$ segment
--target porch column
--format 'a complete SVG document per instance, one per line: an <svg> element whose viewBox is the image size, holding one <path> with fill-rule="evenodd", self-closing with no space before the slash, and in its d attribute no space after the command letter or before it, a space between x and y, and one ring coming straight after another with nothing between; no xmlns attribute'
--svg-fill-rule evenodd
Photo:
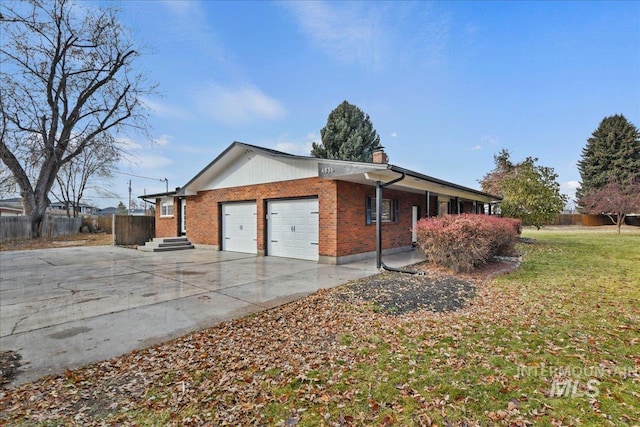
<svg viewBox="0 0 640 427"><path fill-rule="evenodd" d="M430 217L430 191L426 191L426 209L425 218L426 218Z"/></svg>
<svg viewBox="0 0 640 427"><path fill-rule="evenodd" d="M377 181L376 184L376 268L380 270L382 263L382 219L381 221L382 213L382 185L380 181Z"/></svg>

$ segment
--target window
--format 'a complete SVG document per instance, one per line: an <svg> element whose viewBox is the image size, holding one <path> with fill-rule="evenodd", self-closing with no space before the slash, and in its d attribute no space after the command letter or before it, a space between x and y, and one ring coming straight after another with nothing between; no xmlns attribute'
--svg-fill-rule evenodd
<svg viewBox="0 0 640 427"><path fill-rule="evenodd" d="M174 215L173 208L174 208L174 204L173 199L166 199L161 202L161 208L160 215L161 217L172 216Z"/></svg>
<svg viewBox="0 0 640 427"><path fill-rule="evenodd" d="M389 222L399 223L399 215L398 200L393 199L382 199L381 214L382 223ZM366 224L378 222L376 217L377 213L376 198L368 197L366 199Z"/></svg>

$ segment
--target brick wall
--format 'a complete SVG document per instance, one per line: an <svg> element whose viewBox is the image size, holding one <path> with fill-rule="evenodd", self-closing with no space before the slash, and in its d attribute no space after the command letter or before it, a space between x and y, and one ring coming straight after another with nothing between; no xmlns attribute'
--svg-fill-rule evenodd
<svg viewBox="0 0 640 427"><path fill-rule="evenodd" d="M178 228L178 211L180 204L178 199L174 197L174 215L170 217L160 217L161 209L161 199L157 197L156 201L155 218L155 233L156 237L160 238L165 237L176 237Z"/></svg>
<svg viewBox="0 0 640 427"><path fill-rule="evenodd" d="M366 196L375 198L375 187L341 181L335 181L316 178L303 179L245 186L224 189L203 191L194 196L187 196L187 236L192 243L212 245L220 248L221 218L221 204L228 202L251 201L257 204L257 221L258 253L266 253L266 216L267 200L315 196L319 198L319 232L320 236L319 256L338 257L375 251L375 223L366 225ZM383 223L383 249L407 246L411 245L411 213L413 204L419 206L420 216L424 216L426 209L425 194L403 192L395 190L383 189L383 198L397 199L399 204L399 223ZM167 237L176 235L178 216L171 218L160 218L158 209L156 215L156 236ZM179 206L177 199L174 206Z"/></svg>
<svg viewBox="0 0 640 427"><path fill-rule="evenodd" d="M366 225L366 197L375 198L375 187L339 181L338 186L338 233L339 238L336 256L343 256L376 251L376 222ZM411 223L412 219L412 206L419 206L420 216L424 216L426 208L426 198L424 194L403 192L395 190L383 189L382 198L387 199L397 199L399 204L399 220L397 224L393 222L382 222L382 248L387 249L412 245Z"/></svg>
<svg viewBox="0 0 640 427"><path fill-rule="evenodd" d="M336 185L334 181L317 178L303 179L204 191L200 192L195 196L187 196L187 236L192 243L213 245L220 247L221 220L220 203L240 201L251 201L256 202L257 210L257 235L258 241L257 248L260 253L264 253L266 246L266 204L268 200L275 199L317 196L319 200L320 211L319 218L320 236L319 255L334 256L335 250L336 220L335 216L336 190Z"/></svg>

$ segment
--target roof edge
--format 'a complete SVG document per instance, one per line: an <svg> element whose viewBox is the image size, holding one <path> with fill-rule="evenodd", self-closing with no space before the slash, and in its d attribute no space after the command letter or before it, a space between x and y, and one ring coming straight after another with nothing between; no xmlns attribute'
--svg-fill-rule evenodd
<svg viewBox="0 0 640 427"><path fill-rule="evenodd" d="M395 165L389 164L388 169L398 173L402 173L412 177L420 179L438 184L443 185L460 190L473 193L485 197L492 198L500 202L503 198L499 196L484 192L457 184L444 180L433 177L417 172L406 169Z"/></svg>

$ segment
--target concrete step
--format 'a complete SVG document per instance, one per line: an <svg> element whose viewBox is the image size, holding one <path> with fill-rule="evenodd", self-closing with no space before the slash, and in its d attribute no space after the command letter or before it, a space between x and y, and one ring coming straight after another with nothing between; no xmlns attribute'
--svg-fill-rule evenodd
<svg viewBox="0 0 640 427"><path fill-rule="evenodd" d="M138 250L148 252L158 252L180 250L189 249L193 249L196 247L190 243L186 237L172 237L170 238L155 238L141 246L138 246Z"/></svg>
<svg viewBox="0 0 640 427"><path fill-rule="evenodd" d="M173 243L184 242L188 242L188 239L185 237L172 237L170 238L154 238L153 237L152 242L156 243Z"/></svg>

